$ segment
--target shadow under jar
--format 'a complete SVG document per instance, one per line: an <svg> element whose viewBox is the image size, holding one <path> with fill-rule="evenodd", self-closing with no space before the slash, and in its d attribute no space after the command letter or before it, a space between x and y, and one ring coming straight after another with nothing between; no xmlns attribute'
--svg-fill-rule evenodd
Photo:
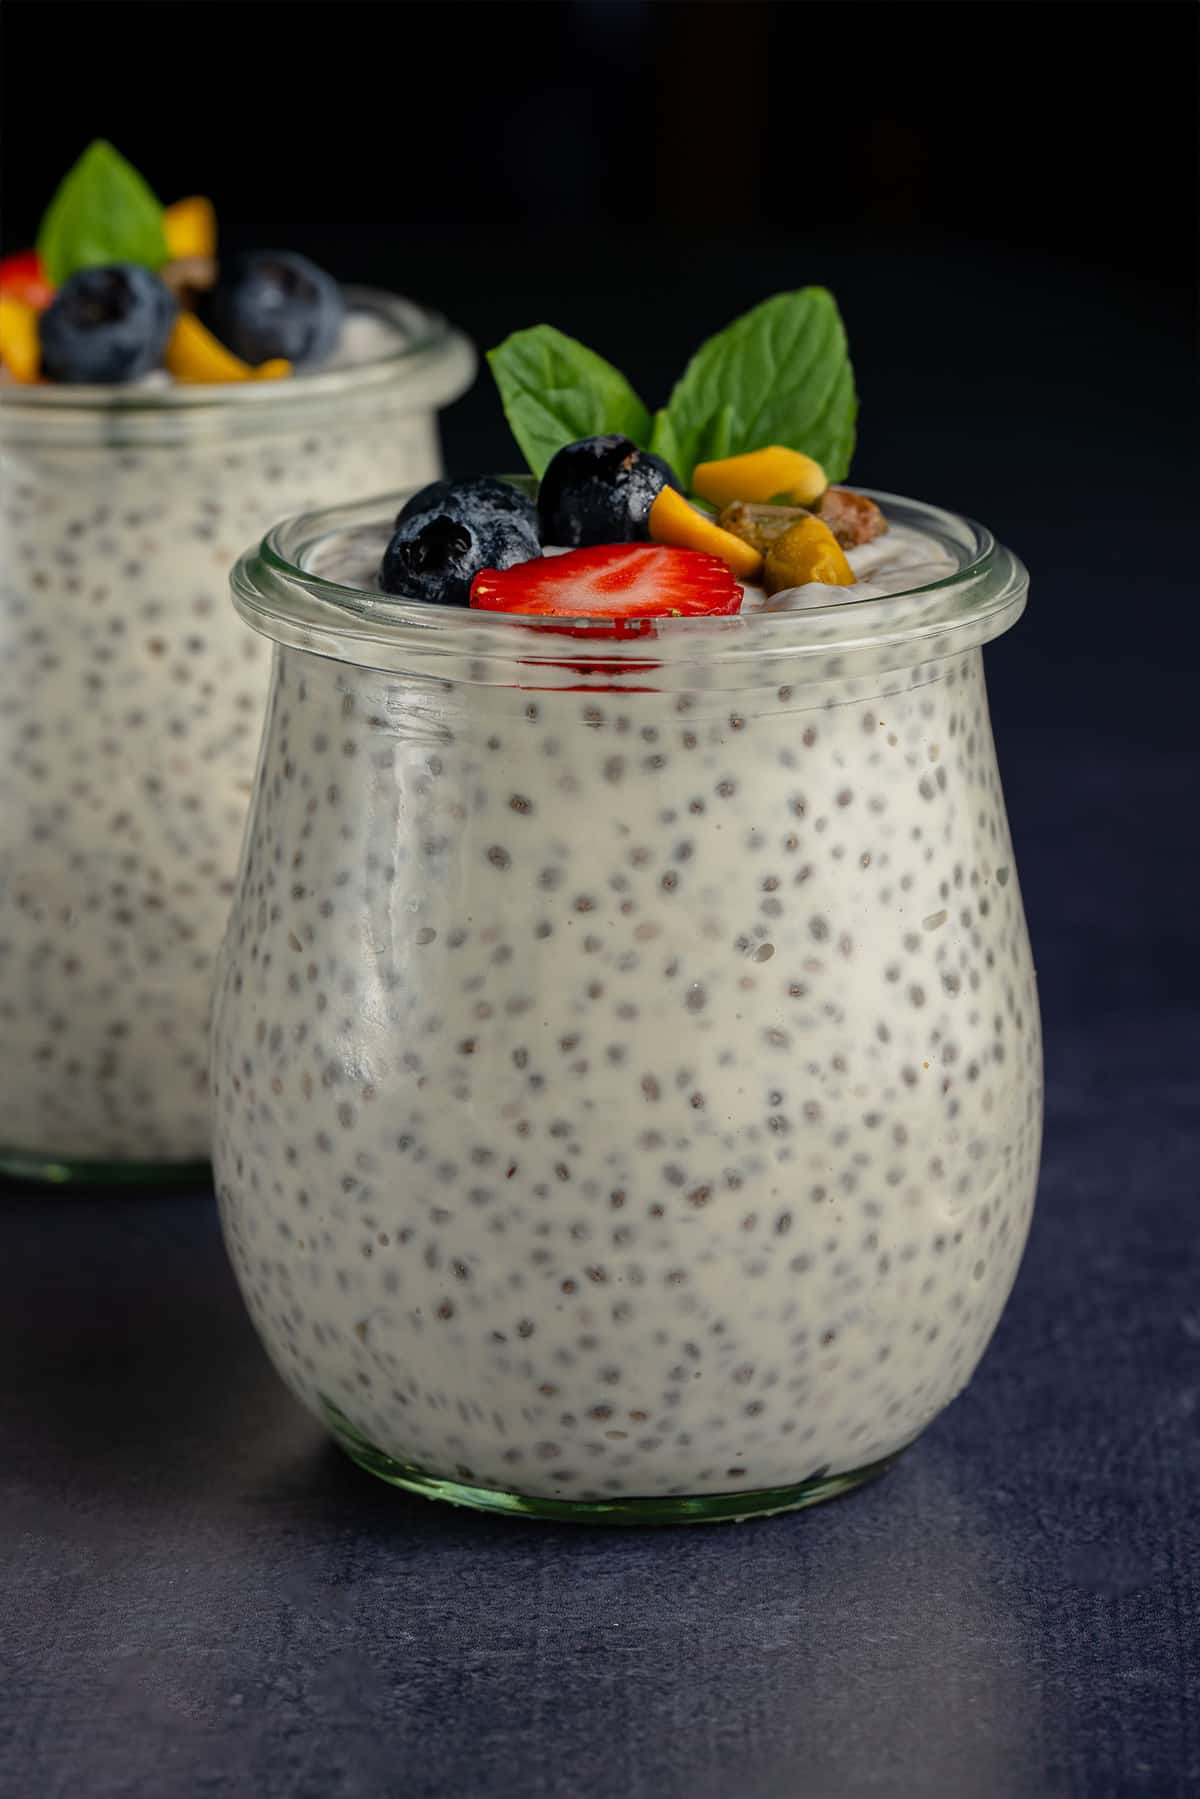
<svg viewBox="0 0 1200 1799"><path fill-rule="evenodd" d="M228 570L241 546L282 512L436 477L441 470L434 411L463 391L475 367L471 347L441 320L391 296L348 289L351 318L367 320L375 341L363 359L273 383L149 388L7 387L0 394L0 1172L64 1181L192 1176L208 1154L207 1017L214 963L232 892L270 673L266 647L228 608Z"/></svg>
<svg viewBox="0 0 1200 1799"><path fill-rule="evenodd" d="M648 636L616 640L590 627L420 606L326 579L344 545L383 545L395 502L321 513L280 526L234 573L239 610L277 643L265 741L214 1008L216 1184L228 1248L256 1327L286 1382L358 1463L399 1486L481 1508L617 1522L704 1520L789 1509L844 1491L885 1467L967 1383L1005 1305L1028 1231L1040 1149L1042 1081L1037 995L985 700L980 647L1022 611L1028 581L1018 561L967 520L881 494L890 517L938 539L958 571L924 589L771 616L661 621Z"/></svg>

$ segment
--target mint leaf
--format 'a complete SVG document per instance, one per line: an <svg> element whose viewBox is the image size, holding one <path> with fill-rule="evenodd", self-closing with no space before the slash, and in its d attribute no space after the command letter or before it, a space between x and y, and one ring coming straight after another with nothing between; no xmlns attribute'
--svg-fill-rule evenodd
<svg viewBox="0 0 1200 1799"><path fill-rule="evenodd" d="M620 372L577 341L545 324L515 332L486 356L495 379L509 425L533 473L540 477L554 454L565 445L587 436L610 433L625 435L641 447L648 443L651 424L649 412Z"/></svg>
<svg viewBox="0 0 1200 1799"><path fill-rule="evenodd" d="M650 448L667 457L686 484L696 464L777 444L798 450L820 461L831 481L842 481L849 470L857 405L843 325L834 298L825 288L811 287L769 298L701 346L673 390L667 407L656 416Z"/></svg>
<svg viewBox="0 0 1200 1799"><path fill-rule="evenodd" d="M660 409L653 417L649 448L654 453L665 459L678 475L681 468L679 448L671 422L668 417L665 409Z"/></svg>
<svg viewBox="0 0 1200 1799"><path fill-rule="evenodd" d="M36 247L49 280L56 286L81 269L128 261L156 270L170 259L163 226L163 209L142 177L106 140L94 140L60 184L40 225Z"/></svg>

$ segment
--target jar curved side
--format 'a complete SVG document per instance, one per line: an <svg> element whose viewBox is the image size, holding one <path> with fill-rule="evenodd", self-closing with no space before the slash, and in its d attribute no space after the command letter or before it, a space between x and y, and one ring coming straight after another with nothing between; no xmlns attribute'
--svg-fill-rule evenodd
<svg viewBox="0 0 1200 1799"><path fill-rule="evenodd" d="M827 681L819 691L753 690L735 707L657 691L586 694L415 681L284 648L222 970L213 1039L216 1180L230 1255L259 1333L291 1388L376 1473L474 1503L583 1515L656 1501L677 1517L719 1515L786 1489L796 1505L889 1460L961 1390L983 1353L1010 1290L1030 1221L1040 1144L1041 1072L1036 989L996 767L978 647L931 665L921 685Z"/></svg>

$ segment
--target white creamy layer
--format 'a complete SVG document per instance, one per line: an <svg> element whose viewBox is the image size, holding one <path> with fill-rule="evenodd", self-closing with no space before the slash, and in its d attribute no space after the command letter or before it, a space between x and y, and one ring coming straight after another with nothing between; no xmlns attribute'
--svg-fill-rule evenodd
<svg viewBox="0 0 1200 1799"><path fill-rule="evenodd" d="M852 587L833 586L812 582L768 596L762 588L747 583L742 612L781 612L883 597L925 586L952 574L960 563L938 540L909 526L892 525L884 535L870 543L853 547L845 553L857 580Z"/></svg>
<svg viewBox="0 0 1200 1799"><path fill-rule="evenodd" d="M849 549L846 556L857 578L853 587L833 587L814 582L768 597L760 587L744 583L743 613L785 611L840 604L904 592L947 577L960 563L942 543L930 535L907 526L893 525L879 540ZM319 546L309 562L312 572L350 587L379 591L379 565L388 535L387 527L372 527L340 535ZM569 553L559 546L548 546L544 555L555 556Z"/></svg>

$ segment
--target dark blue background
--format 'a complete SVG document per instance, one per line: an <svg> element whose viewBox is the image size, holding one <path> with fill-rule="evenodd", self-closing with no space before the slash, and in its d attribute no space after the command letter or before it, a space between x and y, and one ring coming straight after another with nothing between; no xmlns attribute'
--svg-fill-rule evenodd
<svg viewBox="0 0 1200 1799"><path fill-rule="evenodd" d="M6 241L27 240L47 189L90 134L108 131L168 195L210 188L231 242L290 241L347 274L406 287L452 314L485 344L542 316L594 343L658 401L693 343L769 290L819 279L835 287L846 313L864 406L858 477L980 515L1030 563L1031 612L987 657L996 728L1039 973L1047 1036L1047 1146L1035 1229L1008 1313L974 1384L883 1483L825 1509L757 1524L635 1535L479 1519L400 1497L344 1464L285 1395L253 1339L222 1256L210 1196L4 1194L0 1263L0 1555L0 1794L5 1799L366 1799L561 1799L1115 1799L1200 1794L1200 756L1193 397L1195 13L1185 6L8 7ZM453 467L502 466L512 454L485 379L445 420Z"/></svg>

